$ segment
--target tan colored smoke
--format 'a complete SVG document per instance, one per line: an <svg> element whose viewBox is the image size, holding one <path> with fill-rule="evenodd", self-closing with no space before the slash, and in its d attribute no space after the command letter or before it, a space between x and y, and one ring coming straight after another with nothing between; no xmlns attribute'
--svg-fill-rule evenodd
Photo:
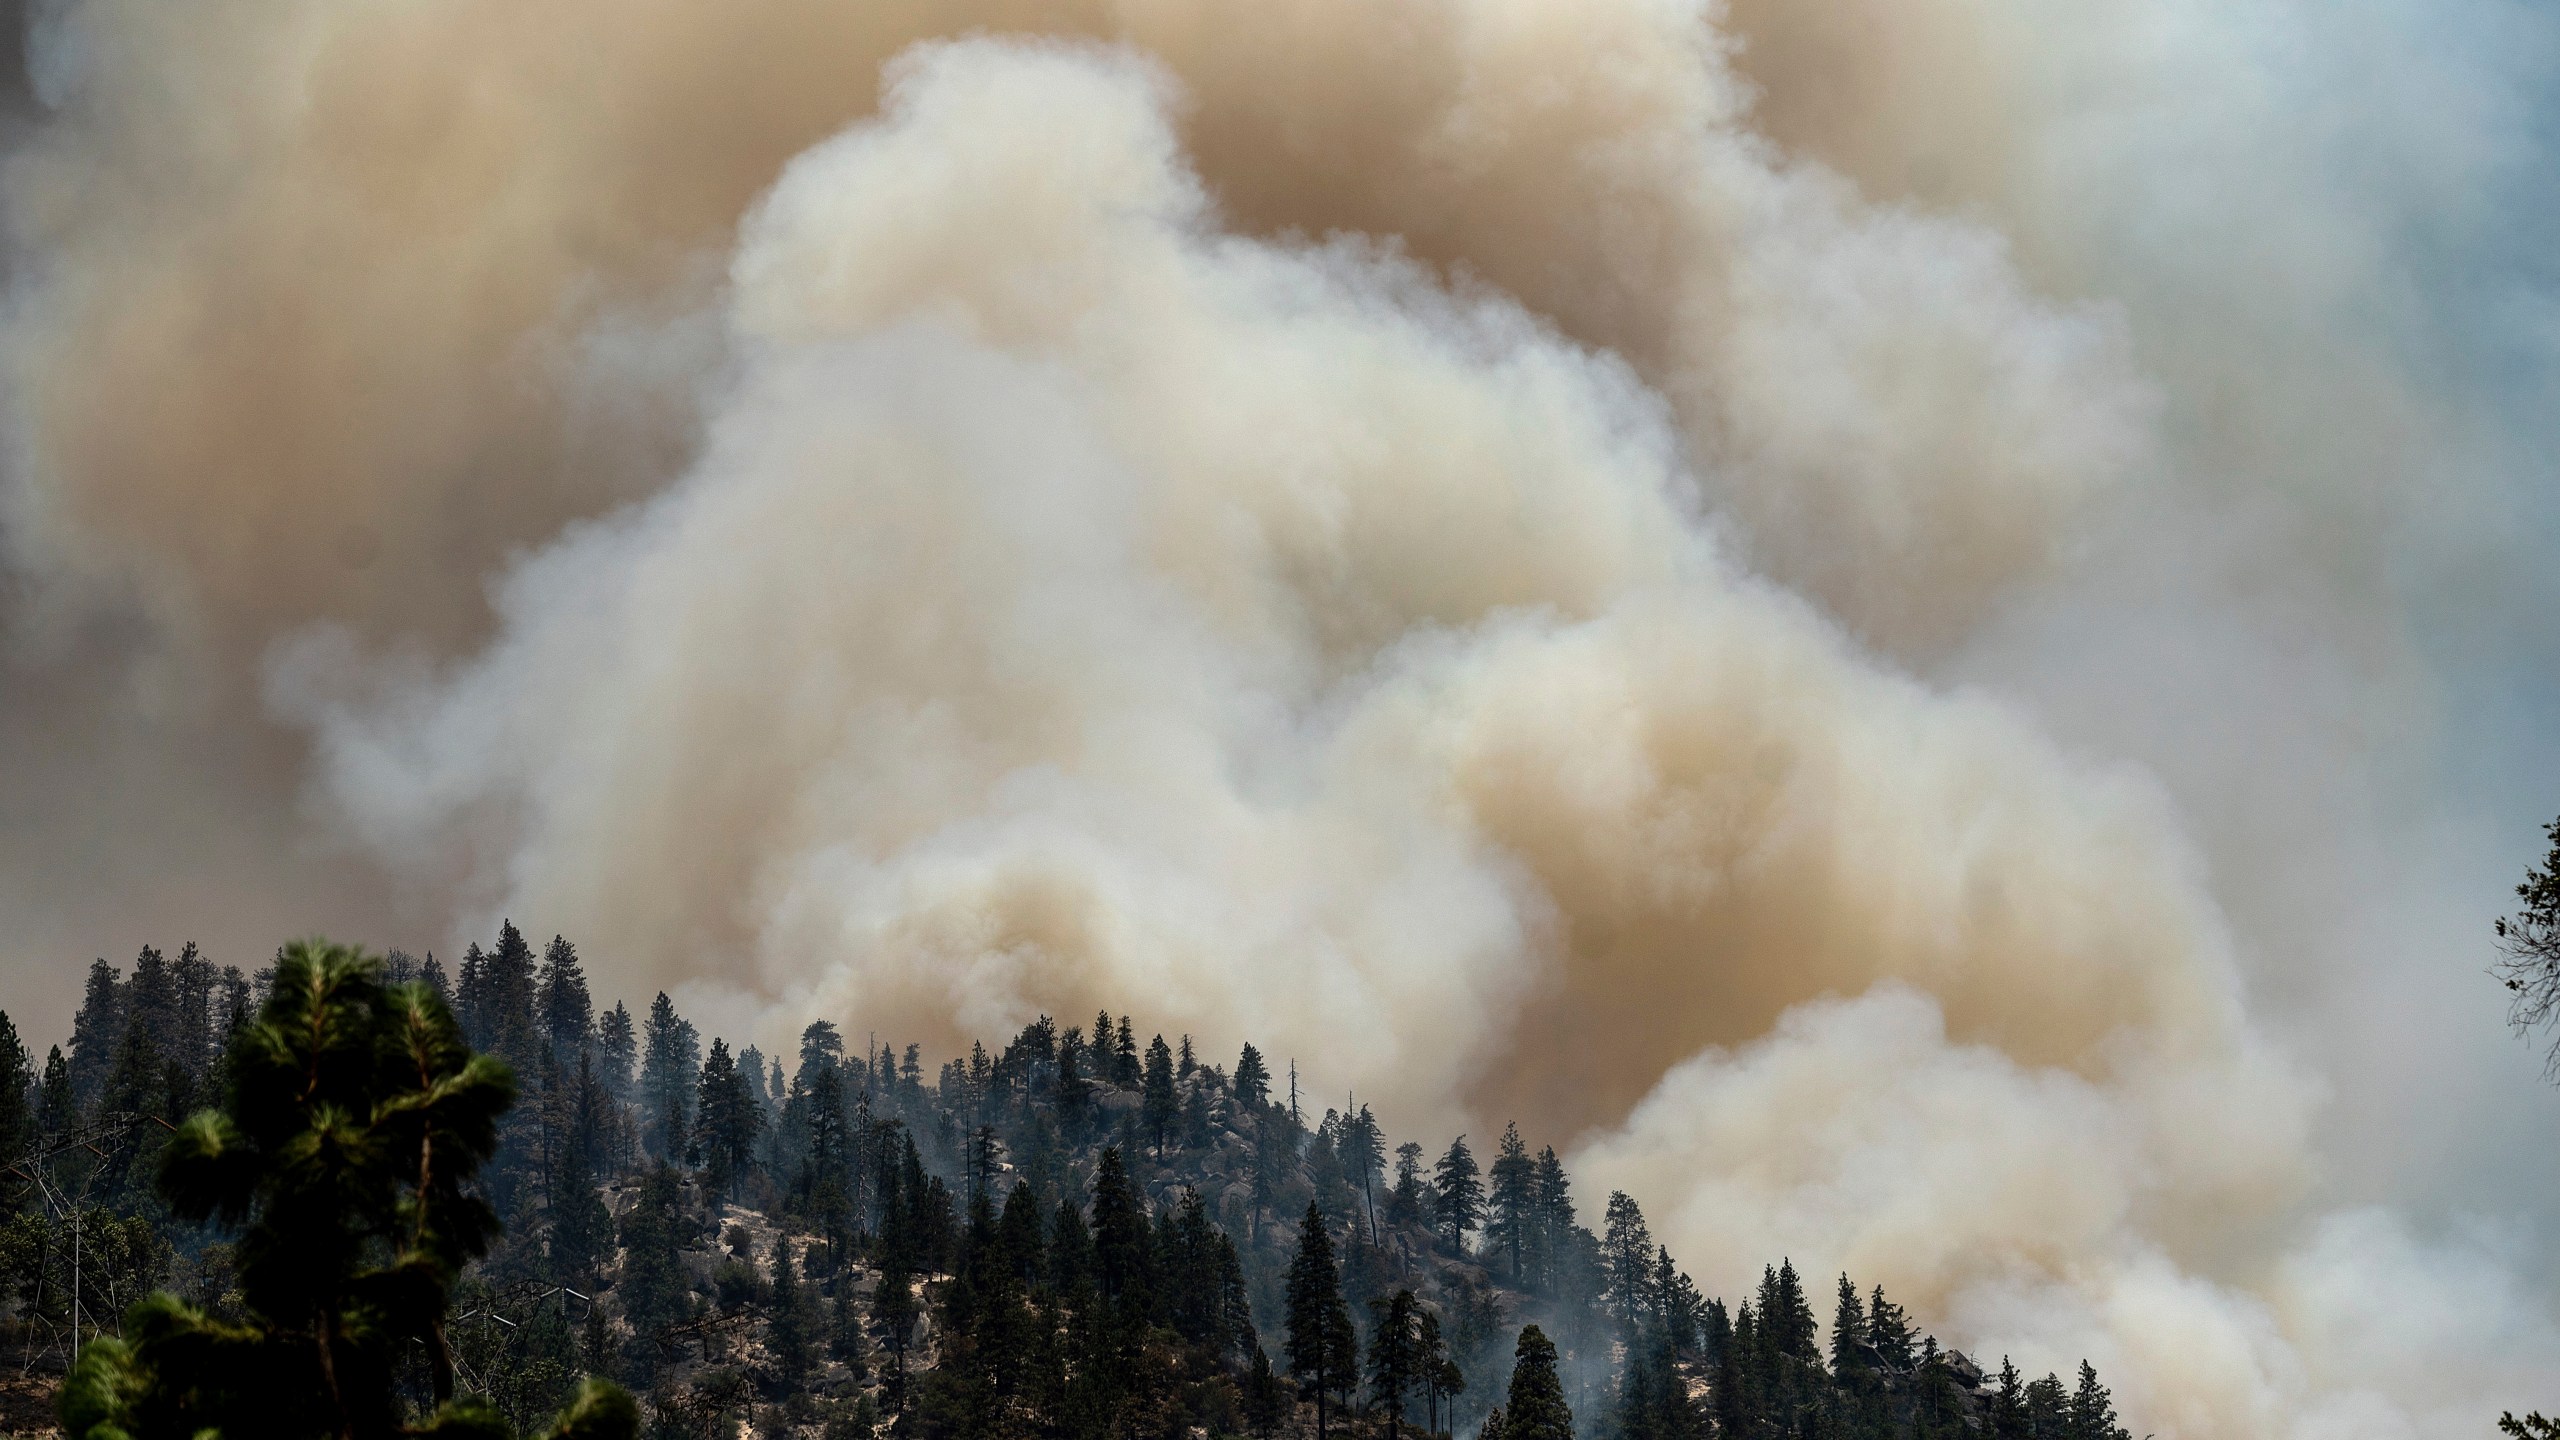
<svg viewBox="0 0 2560 1440"><path fill-rule="evenodd" d="M62 108L8 179L29 262L6 341L18 446L6 535L57 605L135 603L224 714L267 703L316 749L315 808L463 927L502 909L579 938L611 991L670 987L714 1029L780 1039L815 1015L941 1044L1107 1003L1227 1044L1249 1035L1439 1131L1518 1118L1640 1196L1701 1279L1730 1291L1775 1249L1884 1281L1957 1341L2058 1365L2091 1353L2163 1435L2463 1434L2478 1392L2353 1364L2357 1265L2417 1251L2386 1219L2298 1226L2316 1084L2256 1026L2205 869L2152 781L2066 751L1998 698L1915 678L1985 633L2164 471L2153 392L2110 310L2038 297L1992 226L1885 204L1911 59L1839 66L1792 9L1656 3L938 5L91 3L64 18ZM1949 171L2028 242L2022 263L2054 294L2106 291L2030 186ZM2523 1317L2498 1379L2554 1375L2548 1325L2492 1273L2442 1283ZM1987 165L2016 127L1990 95L1926 132ZM1922 19L1951 65L1976 63L1956 20ZM1863 184L1775 149L1757 119Z"/></svg>

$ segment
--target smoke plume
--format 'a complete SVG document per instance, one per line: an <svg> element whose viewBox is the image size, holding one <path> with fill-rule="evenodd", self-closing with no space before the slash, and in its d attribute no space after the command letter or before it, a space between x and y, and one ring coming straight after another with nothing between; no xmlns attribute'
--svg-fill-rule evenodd
<svg viewBox="0 0 2560 1440"><path fill-rule="evenodd" d="M2405 257L2466 244L2464 186L2495 184L2522 151L2495 15L2398 54L2360 120L2295 121L2297 102L2366 86L2389 46L2310 11L2176 5L2102 18L2031 5L1475 0L920 5L75 0L35 12L32 120L0 187L15 240L6 326L5 685L0 893L34 917L12 997L64 997L82 948L141 924L253 940L315 923L443 947L506 916L576 937L608 992L670 991L712 1031L776 1042L818 1016L939 1047L1108 1004L1224 1048L1250 1037L1425 1132L1523 1127L1575 1150L1586 1194L1628 1188L1707 1289L1736 1291L1772 1256L1884 1283L1952 1343L2044 1370L2094 1358L2140 1430L2185 1437L2465 1435L2560 1384L2560 1334L2515 1234L2441 1225L2443 1191L2343 1153L2424 1143L2396 1104L2522 1071L2358 1056L2396 1022L2428 1043L2478 1045L2484 1028L2399 1006L2422 947L2476 941L2515 815L2416 781L2468 680L2425 656L2446 577L2501 574L2492 521L2530 506L2502 466L2531 430L2430 380L2427 347L2474 332ZM2493 1216L2530 1166L2474 1181ZM2412 870L2413 835L2462 862Z"/></svg>

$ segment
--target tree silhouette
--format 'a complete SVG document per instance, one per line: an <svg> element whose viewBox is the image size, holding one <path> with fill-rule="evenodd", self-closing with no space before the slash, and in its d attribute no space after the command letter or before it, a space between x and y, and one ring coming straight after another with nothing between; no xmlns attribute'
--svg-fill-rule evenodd
<svg viewBox="0 0 2560 1440"><path fill-rule="evenodd" d="M496 1146L498 1120L514 1099L507 1067L471 1053L444 1002L423 982L386 989L376 960L355 949L312 940L282 950L265 1010L232 1046L224 1107L191 1115L164 1148L158 1187L176 1214L235 1227L243 1321L220 1321L164 1292L135 1304L120 1339L98 1339L78 1357L60 1402L68 1433L83 1440L214 1434L284 1437L507 1436L507 1426L483 1404L456 1400L443 1320L459 1270L487 1248L498 1227L494 1213L467 1187ZM563 1440L634 1436L637 1410L621 1390L592 1379L550 1434ZM439 1411L423 1424L409 1424L393 1391L395 1365L412 1344L429 1356Z"/></svg>

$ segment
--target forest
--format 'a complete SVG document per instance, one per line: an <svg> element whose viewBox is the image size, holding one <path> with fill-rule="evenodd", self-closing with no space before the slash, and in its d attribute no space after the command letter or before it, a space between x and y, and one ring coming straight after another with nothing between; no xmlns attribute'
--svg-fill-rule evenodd
<svg viewBox="0 0 2560 1440"><path fill-rule="evenodd" d="M1126 1014L1033 1023L950 1058L819 1020L786 1056L703 1036L665 994L601 1009L573 943L536 945L511 922L456 963L302 942L250 972L186 949L93 965L67 1040L36 1059L19 1025L0 1017L0 1263L8 1368L57 1402L70 1435L798 1436L806 1440L1170 1440L1232 1436L1644 1440L2130 1440L2096 1371L2035 1377L1943 1347L1882 1289L1771 1262L1748 1295L1702 1294L1626 1193L1579 1197L1555 1149L1520 1133L1395 1141L1368 1104L1321 1105L1293 1062L1252 1045L1215 1058Z"/></svg>

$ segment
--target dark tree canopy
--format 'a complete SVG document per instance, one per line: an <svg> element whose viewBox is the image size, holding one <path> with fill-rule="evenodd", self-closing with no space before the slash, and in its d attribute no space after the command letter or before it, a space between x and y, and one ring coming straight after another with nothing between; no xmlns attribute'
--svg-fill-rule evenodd
<svg viewBox="0 0 2560 1440"><path fill-rule="evenodd" d="M498 1120L513 1100L513 1080L500 1062L472 1054L442 1000L424 983L384 988L378 962L356 950L317 941L285 948L265 1008L234 1050L223 1106L189 1116L163 1154L158 1186L177 1215L237 1225L242 1320L221 1320L165 1292L140 1302L125 1322L126 1338L101 1338L87 1346L66 1385L62 1409L69 1432L80 1437L222 1434L276 1436L505 1435L505 1427L479 1405L454 1403L445 1320L450 1290L464 1265L489 1247L498 1221L470 1184L496 1147ZM636 1434L637 1410L620 1390L591 1385L552 1433L598 1439ZM435 1361L440 1414L422 1428L404 1426L392 1379L402 1349L421 1344Z"/></svg>
<svg viewBox="0 0 2560 1440"><path fill-rule="evenodd" d="M635 1420L613 1390L578 1391L586 1374L642 1389L653 1435L780 1434L838 1440L1155 1440L1170 1436L1451 1435L1566 1440L1576 1428L1614 1440L2126 1440L2097 1375L1985 1378L1885 1297L1841 1278L1818 1316L1793 1265L1773 1265L1733 1308L1700 1292L1623 1192L1585 1225L1558 1155L1510 1125L1480 1163L1460 1136L1435 1163L1355 1097L1308 1130L1296 1070L1242 1044L1232 1075L1122 1016L1063 1030L1047 1017L927 1065L918 1046L865 1033L865 1016L807 1021L791 1061L696 1029L667 994L635 1007L595 993L565 936L540 953L513 924L464 955L449 1014L431 964L305 945L254 976L216 967L192 947L95 969L69 1041L33 1064L25 1016L0 1017L0 1152L124 1134L82 1237L83 1291L47 1269L61 1220L0 1184L0 1271L20 1337L99 1335L66 1398L79 1440L153 1440L179 1434L493 1437L545 1428L569 1405L576 1435L626 1435ZM186 1291L132 1308L120 1333L99 1322L172 1280Z"/></svg>
<svg viewBox="0 0 2560 1440"><path fill-rule="evenodd" d="M2544 828L2551 847L2539 866L2530 867L2516 891L2521 906L2516 913L2499 919L2494 926L2505 958L2493 970L2510 992L2509 1022L2521 1034L2530 1035L2560 1019L2560 818ZM2560 1036L2556 1036L2546 1055L2545 1078L2560 1080Z"/></svg>

